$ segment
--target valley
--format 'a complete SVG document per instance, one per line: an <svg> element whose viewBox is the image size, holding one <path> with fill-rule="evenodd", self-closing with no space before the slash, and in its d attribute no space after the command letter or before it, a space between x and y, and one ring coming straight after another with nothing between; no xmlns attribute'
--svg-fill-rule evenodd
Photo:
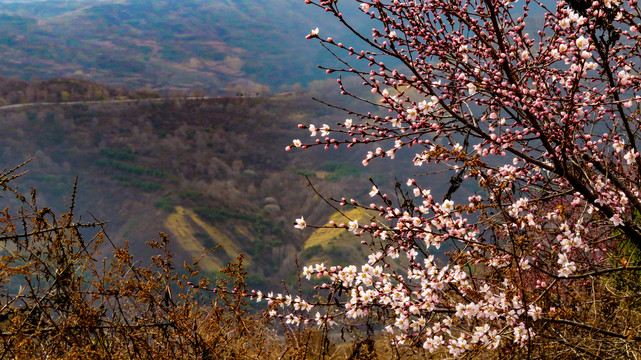
<svg viewBox="0 0 641 360"><path fill-rule="evenodd" d="M292 139L309 135L296 127L300 123L334 123L343 121L343 114L313 100L314 91L261 97L159 98L157 94L145 93L146 99L135 93L91 84L104 95L102 100L77 100L73 88L90 84L69 80L47 85L33 82L23 84L25 89L38 89L25 104L4 105L0 110L3 141L0 150L0 167L7 169L30 159L23 169L28 172L20 179L21 189L37 188L39 202L60 212L69 207L74 181L79 179L75 206L77 215L88 220L94 218L107 222L107 232L118 246L127 242L133 253L144 259L149 250L144 243L156 239L160 231L169 234L179 262L200 256L205 248L223 247L209 254L201 264L204 272L210 276L240 252L245 254L252 285L261 287L294 276L296 259L303 263L314 260L345 262L351 259L361 245L348 236L322 249L309 250L308 236L314 236L312 229L295 230L292 221L303 214L311 223L324 224L334 212L307 187L306 175L326 196L367 197L368 176L378 179L381 185L394 186L390 179L414 169L390 168L387 161L376 162L364 169L360 164L364 151L327 150L284 151ZM69 93L69 102L50 102L62 92ZM28 105L35 99L44 99L46 103Z"/></svg>

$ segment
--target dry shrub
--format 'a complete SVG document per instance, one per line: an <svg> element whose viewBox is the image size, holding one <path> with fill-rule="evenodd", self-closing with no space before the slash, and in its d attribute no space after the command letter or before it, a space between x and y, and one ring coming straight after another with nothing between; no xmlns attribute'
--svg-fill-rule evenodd
<svg viewBox="0 0 641 360"><path fill-rule="evenodd" d="M38 206L34 190L29 200L11 184L18 177L17 168L0 173L0 185L4 191L2 199L18 205L17 212L6 208L0 213L0 239L3 245L0 255L0 359L189 359L246 359L271 358L284 352L276 334L266 327L265 317L250 312L247 306L242 255L222 271L224 275L214 285L206 278L198 277L198 258L179 272L174 268L167 235L161 233L158 240L147 244L158 253L146 263L134 258L127 246L117 247L105 233L102 223L76 221L73 198L68 212L58 217L48 208ZM103 261L100 249L109 248L113 249L113 258ZM96 235L87 236L92 230Z"/></svg>

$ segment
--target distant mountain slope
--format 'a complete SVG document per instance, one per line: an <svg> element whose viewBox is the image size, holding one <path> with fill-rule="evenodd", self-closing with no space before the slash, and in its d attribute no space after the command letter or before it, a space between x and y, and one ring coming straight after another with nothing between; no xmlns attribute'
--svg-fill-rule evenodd
<svg viewBox="0 0 641 360"><path fill-rule="evenodd" d="M108 85L161 90L185 90L202 89L210 93L239 92L264 93L271 89L279 92L297 83L304 84L323 77L323 72L315 68L317 64L331 61L328 54L320 47L304 38L313 26L322 26L323 30L337 35L344 33L337 24L302 1L282 0L259 1L255 0L184 0L88 1L35 1L19 3L0 3L0 75L24 79L73 77L97 81ZM346 11L355 12L358 6L354 3Z"/></svg>
<svg viewBox="0 0 641 360"><path fill-rule="evenodd" d="M107 228L109 236L120 245L129 239L132 250L141 258L145 258L145 242L154 239L162 231L170 234L180 263L200 253L199 249L224 245L202 264L208 273L240 252L246 253L254 283L277 282L295 271L295 257L302 254L307 238L313 230L296 231L291 222L302 215L312 223L324 224L335 210L325 205L307 186L303 174L308 175L323 194L368 199L369 174L383 186L392 187L395 176L414 170L392 168L389 161L375 162L365 169L360 163L364 151L283 150L295 138L309 137L307 131L296 128L298 123L335 123L344 120L344 115L311 100L311 93L277 95L266 97L224 97L201 100L176 99L163 101L106 102L69 105L64 104L0 109L1 142L0 147L0 168L10 168L27 159L34 159L24 167L29 172L19 181L27 195L31 187L38 189L40 203L60 211L68 206L75 177L79 180L76 213L86 219L92 214L101 220L109 222ZM29 89L50 89L40 94L45 99L56 98L56 93L67 92L72 99L76 87L101 90L105 95L114 90L89 83L66 80L40 83L15 83ZM341 249L361 246L358 240L341 244ZM136 98L135 94L120 90L117 97ZM4 97L11 98L11 92L5 92Z"/></svg>

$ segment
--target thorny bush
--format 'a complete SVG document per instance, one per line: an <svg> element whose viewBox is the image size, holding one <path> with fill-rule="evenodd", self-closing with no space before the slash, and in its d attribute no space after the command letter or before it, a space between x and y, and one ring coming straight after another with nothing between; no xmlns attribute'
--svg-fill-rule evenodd
<svg viewBox="0 0 641 360"><path fill-rule="evenodd" d="M198 274L198 259L186 265L184 271L177 271L174 266L166 235L160 234L160 238L147 244L159 253L144 265L129 252L127 246L116 246L105 233L101 222L83 222L77 219L74 210L75 189L68 212L58 217L49 208L38 206L34 189L29 200L12 185L20 175L19 167L0 172L1 199L5 203L19 206L15 211L7 207L0 213L0 238L2 246L0 257L0 359L236 359L276 358L284 351L277 335L265 326L265 318L251 314L246 303L242 256L222 270L225 275L213 284ZM108 258L100 253L106 249L114 253ZM204 287L220 291L203 291ZM91 232L96 233L90 238L85 236Z"/></svg>

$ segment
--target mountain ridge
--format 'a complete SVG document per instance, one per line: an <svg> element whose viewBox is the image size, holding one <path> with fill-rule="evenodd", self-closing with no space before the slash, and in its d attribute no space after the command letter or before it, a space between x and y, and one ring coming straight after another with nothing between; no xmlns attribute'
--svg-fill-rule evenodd
<svg viewBox="0 0 641 360"><path fill-rule="evenodd" d="M302 2L279 0L265 2L245 1L210 2L198 0L180 1L168 1L121 2L101 1L0 3L0 49L5 55L0 60L0 74L23 79L73 77L131 89L142 88L165 92L199 89L211 94L234 93L240 89L246 92L286 91L306 86L309 82L324 78L323 72L316 69L315 64L331 61L331 55L303 38L318 21L311 21L313 9ZM346 33L340 27L325 20L320 23L338 35Z"/></svg>

